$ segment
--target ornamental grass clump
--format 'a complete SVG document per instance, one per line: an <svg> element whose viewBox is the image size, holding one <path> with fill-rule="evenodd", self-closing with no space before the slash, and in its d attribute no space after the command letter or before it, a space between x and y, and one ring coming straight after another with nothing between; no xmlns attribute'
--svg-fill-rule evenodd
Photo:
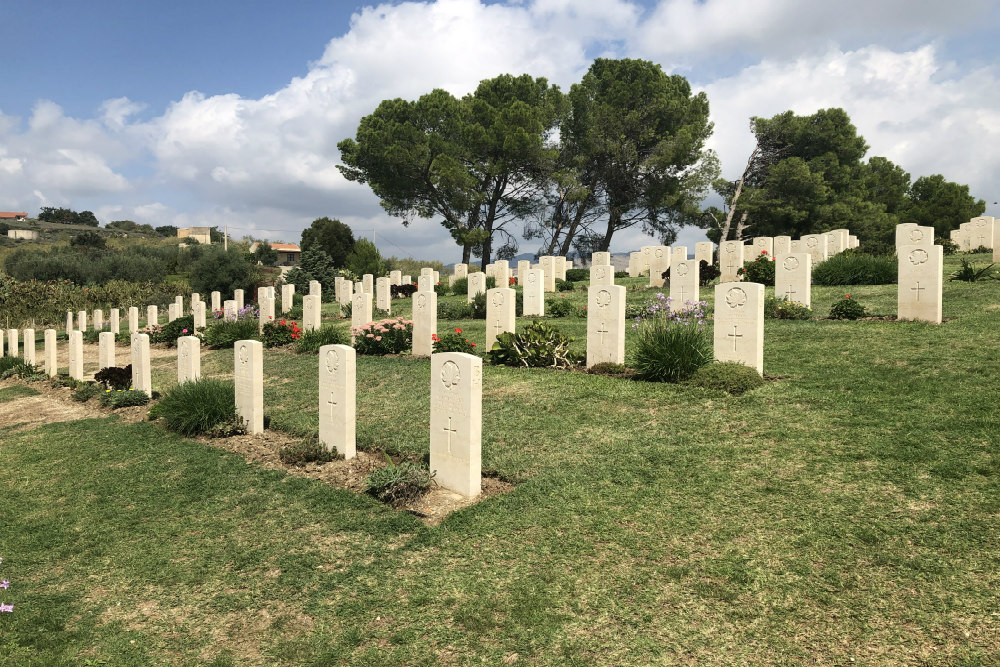
<svg viewBox="0 0 1000 667"><path fill-rule="evenodd" d="M435 474L421 464L404 461L396 465L387 455L388 465L372 472L365 478L365 492L383 502L396 506L400 506L417 499L426 493L432 485Z"/></svg>
<svg viewBox="0 0 1000 667"><path fill-rule="evenodd" d="M259 324L257 320L249 319L232 321L221 320L207 327L203 335L203 340L208 347L214 349L233 347L236 341L243 340L259 340Z"/></svg>
<svg viewBox="0 0 1000 667"><path fill-rule="evenodd" d="M637 318L633 326L638 332L633 363L638 379L659 382L679 382L688 378L699 368L711 362L714 355L712 341L705 322L705 312L706 302L689 303L686 307L675 311L670 309L670 298L666 297L650 305L650 314Z"/></svg>
<svg viewBox="0 0 1000 667"><path fill-rule="evenodd" d="M163 418L166 428L182 435L189 436L205 434L231 433L240 429L233 427L239 424L236 413L234 382L207 378L196 381L180 384L167 392L163 397L150 411L149 419Z"/></svg>
<svg viewBox="0 0 1000 667"><path fill-rule="evenodd" d="M102 406L116 409L125 407L142 406L148 404L150 399L148 395L142 390L130 390L132 389L118 390L107 389L102 393L98 394L99 398L99 402Z"/></svg>
<svg viewBox="0 0 1000 667"><path fill-rule="evenodd" d="M354 346L358 354L375 355L400 354L411 347L413 322L399 317L386 319L351 328L351 334L355 339Z"/></svg>

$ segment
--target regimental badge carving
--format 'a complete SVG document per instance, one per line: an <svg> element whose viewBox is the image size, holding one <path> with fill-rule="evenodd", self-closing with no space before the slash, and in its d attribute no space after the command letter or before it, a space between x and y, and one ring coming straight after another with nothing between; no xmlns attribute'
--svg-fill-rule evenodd
<svg viewBox="0 0 1000 667"><path fill-rule="evenodd" d="M247 365L249 361L250 356L248 346L244 344L241 346L239 354L240 361L243 366Z"/></svg>
<svg viewBox="0 0 1000 667"><path fill-rule="evenodd" d="M605 269L600 267L599 266L596 270L596 277L599 279L603 280L605 277Z"/></svg>
<svg viewBox="0 0 1000 667"><path fill-rule="evenodd" d="M417 307L421 310L425 309L426 305L426 295L423 293L419 293L417 300Z"/></svg>
<svg viewBox="0 0 1000 667"><path fill-rule="evenodd" d="M674 269L677 275L681 277L688 275L688 267L687 262L679 262Z"/></svg>
<svg viewBox="0 0 1000 667"><path fill-rule="evenodd" d="M923 241L924 236L924 232L918 229L913 229L910 233L910 239L915 242Z"/></svg>
<svg viewBox="0 0 1000 667"><path fill-rule="evenodd" d="M790 271L797 269L800 263L798 259L794 257L786 257L782 263L784 269Z"/></svg>
<svg viewBox="0 0 1000 667"><path fill-rule="evenodd" d="M818 239L814 236L812 236L806 239L806 243L807 247L813 248L817 246L818 244Z"/></svg>
<svg viewBox="0 0 1000 667"><path fill-rule="evenodd" d="M596 302L599 308L607 308L610 304L612 299L611 294L608 290L600 290L596 297Z"/></svg>
<svg viewBox="0 0 1000 667"><path fill-rule="evenodd" d="M654 254L657 259L661 259L663 256L663 249L661 248L657 248L654 252Z"/></svg>
<svg viewBox="0 0 1000 667"><path fill-rule="evenodd" d="M725 299L728 306L733 309L744 306L747 303L748 297L746 293L742 288L736 287L728 289Z"/></svg>
<svg viewBox="0 0 1000 667"><path fill-rule="evenodd" d="M928 253L923 249L919 248L910 252L908 256L910 263L916 266L924 263L928 261L929 257Z"/></svg>
<svg viewBox="0 0 1000 667"><path fill-rule="evenodd" d="M988 221L984 220L981 219L976 221L976 226L980 228L982 228L986 226L987 222Z"/></svg>
<svg viewBox="0 0 1000 667"><path fill-rule="evenodd" d="M736 251L736 245L733 243L727 243L725 247L725 250L727 254L734 254Z"/></svg>
<svg viewBox="0 0 1000 667"><path fill-rule="evenodd" d="M457 386L461 379L461 374L458 365L454 362L449 360L442 365L441 372L441 381L445 388L450 390Z"/></svg>
<svg viewBox="0 0 1000 667"><path fill-rule="evenodd" d="M504 296L502 292L495 292L492 297L492 302L494 307L501 307L504 302Z"/></svg>
<svg viewBox="0 0 1000 667"><path fill-rule="evenodd" d="M535 284L537 280L537 274L533 272L529 272L528 275L527 279L529 284Z"/></svg>
<svg viewBox="0 0 1000 667"><path fill-rule="evenodd" d="M329 350L326 356L326 365L330 373L335 373L338 369L340 365L340 353L336 350Z"/></svg>

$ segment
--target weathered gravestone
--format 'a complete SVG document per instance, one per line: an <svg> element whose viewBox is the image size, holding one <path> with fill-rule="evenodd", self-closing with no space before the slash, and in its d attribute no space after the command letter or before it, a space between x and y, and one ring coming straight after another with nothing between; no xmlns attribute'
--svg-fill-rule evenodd
<svg viewBox="0 0 1000 667"><path fill-rule="evenodd" d="M387 277L379 277L376 281L375 291L376 303L377 308L387 313L391 312L391 294L390 279Z"/></svg>
<svg viewBox="0 0 1000 667"><path fill-rule="evenodd" d="M347 459L356 457L356 352L352 347L345 345L325 345L319 349L319 440L328 450L333 451Z"/></svg>
<svg viewBox="0 0 1000 667"><path fill-rule="evenodd" d="M321 326L321 300L319 296L308 295L303 298L303 324L302 328L304 332L318 330Z"/></svg>
<svg viewBox="0 0 1000 667"><path fill-rule="evenodd" d="M670 287L669 294L671 301L671 310L676 311L686 308L689 302L698 302L700 295L700 267L696 260L687 259L686 247L679 246L671 260Z"/></svg>
<svg viewBox="0 0 1000 667"><path fill-rule="evenodd" d="M523 303L522 311L524 316L544 316L545 309L544 290L545 277L543 269L529 269L524 280L522 297Z"/></svg>
<svg viewBox="0 0 1000 667"><path fill-rule="evenodd" d="M143 391L148 395L152 396L149 338L149 334L132 334L131 340L132 389Z"/></svg>
<svg viewBox="0 0 1000 667"><path fill-rule="evenodd" d="M812 260L814 266L828 258L827 241L827 237L823 234L810 234L802 237L802 242L804 247L803 251L810 253Z"/></svg>
<svg viewBox="0 0 1000 667"><path fill-rule="evenodd" d="M592 252L591 261L591 266L611 266L611 252L603 251Z"/></svg>
<svg viewBox="0 0 1000 667"><path fill-rule="evenodd" d="M626 290L624 286L610 285L606 286L589 286L588 291L587 324L587 367L600 363L608 363L623 364L625 360L624 353L625 331L625 298Z"/></svg>
<svg viewBox="0 0 1000 667"><path fill-rule="evenodd" d="M710 267L714 262L714 252L715 248L713 242L697 242L695 245L695 261L699 263L705 261Z"/></svg>
<svg viewBox="0 0 1000 667"><path fill-rule="evenodd" d="M791 252L791 242L792 240L790 236L776 236L773 240L773 250L774 256L787 254Z"/></svg>
<svg viewBox="0 0 1000 667"><path fill-rule="evenodd" d="M182 384L186 382L197 382L200 378L200 339L196 336L182 336L177 339L178 359L178 384Z"/></svg>
<svg viewBox="0 0 1000 667"><path fill-rule="evenodd" d="M649 281L648 285L651 287L663 287L665 280L662 274L670 267L671 253L669 246L653 246L650 253L649 276Z"/></svg>
<svg viewBox="0 0 1000 667"><path fill-rule="evenodd" d="M431 360L430 470L436 471L436 481L443 487L468 497L477 497L481 492L482 399L482 359L474 355L453 352L432 355Z"/></svg>
<svg viewBox="0 0 1000 667"><path fill-rule="evenodd" d="M730 282L717 285L715 291L714 348L715 358L720 361L735 361L756 369L759 373L763 373L763 330L764 286L756 283Z"/></svg>
<svg viewBox="0 0 1000 667"><path fill-rule="evenodd" d="M78 330L74 330L69 333L69 364L68 371L71 378L78 380L82 380L84 376L83 365L83 332Z"/></svg>
<svg viewBox="0 0 1000 667"><path fill-rule="evenodd" d="M58 365L57 360L58 356L57 339L57 333L55 329L46 329L44 333L44 372L49 377L55 377L58 373Z"/></svg>
<svg viewBox="0 0 1000 667"><path fill-rule="evenodd" d="M725 240L720 245L720 270L721 274L720 279L721 282L735 282L741 279L737 271L743 267L744 259L744 246L741 240Z"/></svg>
<svg viewBox="0 0 1000 667"><path fill-rule="evenodd" d="M314 296L318 296L322 297L322 286L320 282L312 279L309 283L309 295Z"/></svg>
<svg viewBox="0 0 1000 667"><path fill-rule="evenodd" d="M433 337L437 332L437 295L434 291L426 292L417 291L412 296L412 313L413 323L411 348L413 356L426 357L431 356L433 349Z"/></svg>
<svg viewBox="0 0 1000 667"><path fill-rule="evenodd" d="M488 351L492 349L493 344L501 333L515 331L515 303L516 293L514 289L503 287L498 287L487 291L486 345L484 350Z"/></svg>
<svg viewBox="0 0 1000 667"><path fill-rule="evenodd" d="M811 307L811 255L807 253L786 253L777 255L775 259L775 296L779 298L785 298L791 301L801 303L807 307Z"/></svg>
<svg viewBox="0 0 1000 667"><path fill-rule="evenodd" d="M241 340L236 342L234 349L235 400L237 416L247 428L249 434L260 434L264 432L263 415L263 346L261 342L250 340Z"/></svg>
<svg viewBox="0 0 1000 667"><path fill-rule="evenodd" d="M591 266L590 271L590 286L599 286L614 285L614 269L611 265L596 264Z"/></svg>
<svg viewBox="0 0 1000 667"><path fill-rule="evenodd" d="M484 272L474 272L467 275L467 303L471 303L477 294L486 292L486 276Z"/></svg>
<svg viewBox="0 0 1000 667"><path fill-rule="evenodd" d="M116 366L116 358L115 335L110 332L101 332L99 335L99 344L98 357L99 357L98 370Z"/></svg>
<svg viewBox="0 0 1000 667"><path fill-rule="evenodd" d="M943 246L902 245L897 247L898 269L897 304L898 319L942 323L942 282Z"/></svg>

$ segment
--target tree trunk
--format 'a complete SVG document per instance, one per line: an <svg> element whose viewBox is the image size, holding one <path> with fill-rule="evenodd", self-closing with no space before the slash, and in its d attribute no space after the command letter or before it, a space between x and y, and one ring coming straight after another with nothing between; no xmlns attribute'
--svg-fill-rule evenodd
<svg viewBox="0 0 1000 667"><path fill-rule="evenodd" d="M760 147L758 143L751 153L744 171L737 183L733 196L729 203L729 208L720 239L720 243L728 239L729 234L736 207L744 185L745 180L751 169L760 151ZM742 237L740 235L745 225L747 214L745 210L737 230L737 241Z"/></svg>
<svg viewBox="0 0 1000 667"><path fill-rule="evenodd" d="M565 256L569 253L571 246L583 217L587 210L586 202L582 202L578 204L573 220L569 228L567 229L565 238L561 248L561 255Z"/></svg>
<svg viewBox="0 0 1000 667"><path fill-rule="evenodd" d="M467 243L463 244L462 257L462 263L468 265L471 259L472 246Z"/></svg>
<svg viewBox="0 0 1000 667"><path fill-rule="evenodd" d="M743 211L740 219L737 225L736 234L735 240L742 240L748 214L746 211Z"/></svg>
<svg viewBox="0 0 1000 667"><path fill-rule="evenodd" d="M609 216L607 230L605 236L599 244L598 251L606 252L609 251L610 244L615 230L621 219L621 213L616 209L611 209L609 212Z"/></svg>

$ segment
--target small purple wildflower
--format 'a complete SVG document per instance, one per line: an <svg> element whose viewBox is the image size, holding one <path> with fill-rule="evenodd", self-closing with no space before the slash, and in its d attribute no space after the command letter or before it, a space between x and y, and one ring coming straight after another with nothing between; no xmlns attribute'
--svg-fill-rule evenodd
<svg viewBox="0 0 1000 667"><path fill-rule="evenodd" d="M0 582L0 589L8 589L10 585L10 581L8 580L3 580L1 581Z"/></svg>
<svg viewBox="0 0 1000 667"><path fill-rule="evenodd" d="M0 603L0 613L5 612L13 612L14 606L13 604L6 604Z"/></svg>

